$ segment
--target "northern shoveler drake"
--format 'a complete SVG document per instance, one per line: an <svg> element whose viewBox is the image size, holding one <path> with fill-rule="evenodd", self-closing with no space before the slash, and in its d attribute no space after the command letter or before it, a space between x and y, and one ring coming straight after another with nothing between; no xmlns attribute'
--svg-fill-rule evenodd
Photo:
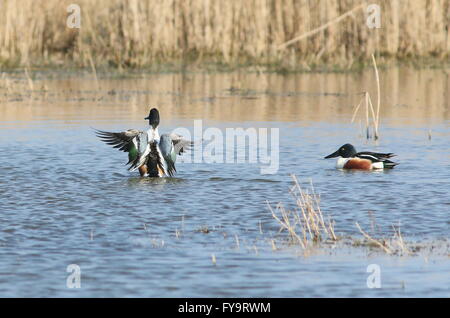
<svg viewBox="0 0 450 318"><path fill-rule="evenodd" d="M398 164L388 159L396 155L392 153L358 152L356 150L352 144L346 144L341 146L337 151L325 157L325 159L339 157L337 160L336 167L338 169L357 169L362 170L385 169L392 169Z"/></svg>
<svg viewBox="0 0 450 318"><path fill-rule="evenodd" d="M96 130L96 135L104 142L120 150L128 153L128 164L130 164L129 171L139 170L141 176L157 177L172 176L176 170L175 166L176 156L182 154L185 150L189 150L193 143L185 139L180 135L174 133L166 134L159 136L158 127L160 120L159 111L155 108L151 108L149 115L145 119L149 121L150 128L145 132L134 129L130 129L123 132L111 132Z"/></svg>

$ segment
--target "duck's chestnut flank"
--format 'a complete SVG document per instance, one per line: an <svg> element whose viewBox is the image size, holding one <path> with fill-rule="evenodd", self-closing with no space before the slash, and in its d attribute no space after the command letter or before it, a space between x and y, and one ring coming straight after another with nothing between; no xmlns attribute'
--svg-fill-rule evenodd
<svg viewBox="0 0 450 318"><path fill-rule="evenodd" d="M372 163L371 161L366 159L362 159L354 158L355 159L351 159L346 162L343 168L346 169L350 169L367 170L371 170L372 168Z"/></svg>

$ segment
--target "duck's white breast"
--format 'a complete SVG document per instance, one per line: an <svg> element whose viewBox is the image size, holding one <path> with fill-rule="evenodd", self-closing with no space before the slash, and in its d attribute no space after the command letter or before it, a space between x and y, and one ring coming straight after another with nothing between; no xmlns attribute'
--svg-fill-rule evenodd
<svg viewBox="0 0 450 318"><path fill-rule="evenodd" d="M346 163L350 158L345 158L339 157L336 162L336 168L339 169L343 169Z"/></svg>

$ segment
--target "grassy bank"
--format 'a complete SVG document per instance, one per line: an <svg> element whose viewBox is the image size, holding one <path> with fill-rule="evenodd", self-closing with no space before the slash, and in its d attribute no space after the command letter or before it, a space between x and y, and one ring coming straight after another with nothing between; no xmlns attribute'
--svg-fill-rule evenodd
<svg viewBox="0 0 450 318"><path fill-rule="evenodd" d="M449 31L450 2L445 0L418 1L404 0L383 0L378 2L381 6L381 29L369 29L366 24L366 6L355 0L325 0L317 1L295 0L239 0L222 1L218 0L110 1L77 1L81 10L80 29L67 27L68 7L73 1L0 0L0 64L2 68L28 67L45 65L79 67L149 68L154 69L166 64L170 70L177 70L186 66L219 70L240 67L254 67L266 70L288 71L295 70L333 70L357 68L369 63L371 54L376 53L379 62L388 61L410 60L414 61L431 60L433 64L448 63L450 47Z"/></svg>

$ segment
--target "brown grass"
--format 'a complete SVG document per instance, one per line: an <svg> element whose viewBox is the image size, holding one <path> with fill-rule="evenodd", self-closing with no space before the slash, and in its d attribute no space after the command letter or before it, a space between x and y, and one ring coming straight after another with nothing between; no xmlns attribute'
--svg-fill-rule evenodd
<svg viewBox="0 0 450 318"><path fill-rule="evenodd" d="M72 63L76 66L93 68L97 65L108 65L120 68L146 66L162 62L171 62L186 59L193 61L210 60L227 63L249 63L257 64L278 63L286 68L321 63L326 63L350 66L359 60L370 61L370 56L375 52L381 56L406 57L448 57L450 49L449 28L450 2L446 0L418 1L408 0L380 0L382 29L368 29L365 23L365 8L354 10L362 3L357 0L326 0L318 1L296 0L224 0L105 1L78 0L82 16L80 29L69 29L66 25L67 14L66 9L72 0L49 0L45 1L25 0L0 0L0 65L25 67L31 65Z"/></svg>
<svg viewBox="0 0 450 318"><path fill-rule="evenodd" d="M280 232L286 231L289 245L293 245L301 247L306 256L317 248L332 246L325 243L333 243L333 249L337 246L361 246L372 248L380 249L387 254L392 255L413 255L414 246L405 243L400 230L400 226L392 226L394 234L391 238L378 238L371 235L362 229L358 222L356 222L356 227L363 236L365 240L360 240L353 237L339 237L335 234L334 227L335 222L329 216L326 220L320 206L320 198L315 192L312 182L309 189L305 189L300 185L296 176L292 175L294 183L290 191L294 198L296 203L293 209L286 209L280 202L274 209L268 202L268 206L272 216L280 226ZM273 238L270 242L273 251L278 249ZM372 216L371 222L373 230L375 229L375 220Z"/></svg>
<svg viewBox="0 0 450 318"><path fill-rule="evenodd" d="M356 226L360 232L362 234L369 244L366 245L375 247L380 248L387 254L409 255L413 253L412 252L405 242L401 234L400 227L391 226L393 227L394 234L392 238L386 239L375 238L371 236L361 228L358 222L356 222Z"/></svg>
<svg viewBox="0 0 450 318"><path fill-rule="evenodd" d="M315 192L312 183L309 191L302 188L295 175L291 175L294 181L294 185L289 192L294 196L296 203L294 210L286 210L282 204L278 204L274 210L269 203L268 205L273 217L281 225L281 230L285 230L289 233L290 241L295 244L299 244L304 249L308 249L312 244L323 242L327 240L336 241L337 238L334 232L334 222L330 219L326 220L320 208L320 198Z"/></svg>
<svg viewBox="0 0 450 318"><path fill-rule="evenodd" d="M376 141L379 137L380 110L381 106L381 99L380 82L378 70L375 58L372 53L372 60L374 69L376 86L377 86L377 107L375 112L370 95L368 91L363 92L364 96L359 103L355 108L351 121L353 123L360 108L363 103L365 104L365 110L366 132L366 138L369 139L373 137ZM371 114L372 124L370 124L370 120L369 109ZM372 126L373 134L370 133L370 129Z"/></svg>

